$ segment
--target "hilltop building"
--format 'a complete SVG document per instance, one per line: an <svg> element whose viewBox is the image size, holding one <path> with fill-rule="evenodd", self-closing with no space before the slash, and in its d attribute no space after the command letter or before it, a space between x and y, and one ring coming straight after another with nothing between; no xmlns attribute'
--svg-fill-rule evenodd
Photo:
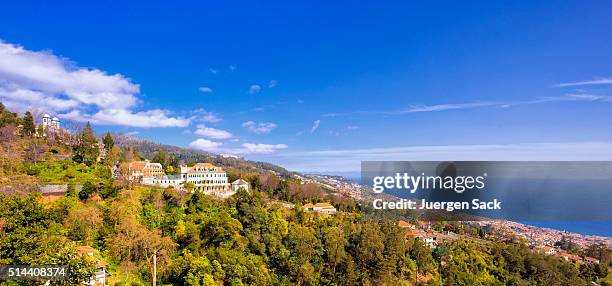
<svg viewBox="0 0 612 286"><path fill-rule="evenodd" d="M60 126L60 122L59 118L55 117L51 118L49 114L44 114L41 121L40 126L36 126L36 132L37 136L41 136L45 137L49 134L52 133L56 133L62 130Z"/></svg>
<svg viewBox="0 0 612 286"><path fill-rule="evenodd" d="M190 167L185 165L180 167L180 174L172 175L166 175L159 163L148 163L148 165L141 167L143 161L137 161L136 166L130 169L130 177L135 178L140 178L141 183L145 185L157 186L163 188L172 187L176 189L185 189L185 184L190 183L195 186L194 191L198 191L219 197L225 198L232 195L236 192L228 182L227 174L221 167L215 166L209 163L198 163ZM248 182L242 181L247 185L246 189L248 189Z"/></svg>
<svg viewBox="0 0 612 286"><path fill-rule="evenodd" d="M42 127L44 131L48 131L51 132L56 131L60 129L60 122L59 118L55 117L51 119L49 114L44 114L42 120Z"/></svg>
<svg viewBox="0 0 612 286"><path fill-rule="evenodd" d="M232 191L235 192L236 192L241 188L248 192L249 190L249 183L242 179L239 179L231 183Z"/></svg>

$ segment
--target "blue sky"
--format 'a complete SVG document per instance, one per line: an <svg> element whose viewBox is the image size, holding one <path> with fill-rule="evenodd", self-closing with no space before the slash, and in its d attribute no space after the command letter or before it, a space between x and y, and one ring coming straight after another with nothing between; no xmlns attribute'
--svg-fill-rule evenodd
<svg viewBox="0 0 612 286"><path fill-rule="evenodd" d="M391 159L470 160L588 160L612 159L612 16L611 1L507 1L411 3L407 2L271 2L195 2L169 6L158 3L110 3L55 2L39 3L20 1L0 5L0 99L11 107L53 113L64 120L93 121L96 132L117 131L158 142L278 163L295 171L352 172L359 170L359 160Z"/></svg>

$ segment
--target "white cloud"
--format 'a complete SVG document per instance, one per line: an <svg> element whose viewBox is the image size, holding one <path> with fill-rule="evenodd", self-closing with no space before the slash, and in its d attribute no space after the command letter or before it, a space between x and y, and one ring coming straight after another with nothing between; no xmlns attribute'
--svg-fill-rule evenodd
<svg viewBox="0 0 612 286"><path fill-rule="evenodd" d="M207 87L200 87L198 90L203 93L211 93L214 91L211 88Z"/></svg>
<svg viewBox="0 0 612 286"><path fill-rule="evenodd" d="M261 90L261 86L256 84L252 84L254 85L251 85L248 91L249 94L255 94L260 92Z"/></svg>
<svg viewBox="0 0 612 286"><path fill-rule="evenodd" d="M212 141L205 139L200 138L191 142L189 145L191 148L204 151L217 151L221 147L222 143Z"/></svg>
<svg viewBox="0 0 612 286"><path fill-rule="evenodd" d="M587 80L572 82L562 83L555 85L558 87L567 87L578 86L591 85L595 85L612 84L612 78L599 78L597 79Z"/></svg>
<svg viewBox="0 0 612 286"><path fill-rule="evenodd" d="M233 71L237 69L238 68L234 65L231 65L228 67L230 71Z"/></svg>
<svg viewBox="0 0 612 286"><path fill-rule="evenodd" d="M58 57L48 52L37 52L29 51L20 46L13 45L0 40L0 76L3 86L11 86L15 89L35 90L48 95L62 95L83 104L95 105L101 108L127 108L137 104L137 98L133 95L139 92L139 86L130 82L130 80L119 74L110 75L98 69L80 68L76 67L66 59Z"/></svg>
<svg viewBox="0 0 612 286"><path fill-rule="evenodd" d="M77 110L72 111L67 113L59 114L58 117L71 120L82 122L88 121L94 124L101 125L121 125L135 127L185 127L190 124L190 120L183 117L170 117L168 111L157 109L146 111L133 113L130 111L122 109L105 109L99 111L92 115L84 114Z"/></svg>
<svg viewBox="0 0 612 286"><path fill-rule="evenodd" d="M195 129L194 134L213 139L228 139L232 137L231 133L227 131L214 128L207 127L203 125L198 125L196 131Z"/></svg>
<svg viewBox="0 0 612 286"><path fill-rule="evenodd" d="M356 172L360 170L361 161L466 161L519 161L523 160L534 161L590 161L612 160L612 142L553 142L551 143L527 143L480 145L457 145L423 146L394 147L361 149L329 150L319 151L293 152L270 155L265 159L281 165L291 170L319 172L335 172L339 171Z"/></svg>
<svg viewBox="0 0 612 286"><path fill-rule="evenodd" d="M234 153L245 154L267 154L274 153L275 151L288 148L288 145L284 144L261 144L249 143L245 143L241 145L244 148L232 150Z"/></svg>
<svg viewBox="0 0 612 286"><path fill-rule="evenodd" d="M89 120L94 123L140 127L179 127L188 125L190 120L180 117L169 117L170 112L157 109L137 112L133 110L140 102L136 96L140 91L140 87L121 74L109 74L98 69L79 67L74 63L65 58L59 57L47 51L30 51L20 46L7 43L0 39L0 97L8 106L22 111L27 110L40 110L51 113L64 112L65 118L81 121Z"/></svg>
<svg viewBox="0 0 612 286"><path fill-rule="evenodd" d="M310 131L311 135L313 133L319 128L321 120L315 120L312 127L311 127Z"/></svg>
<svg viewBox="0 0 612 286"><path fill-rule="evenodd" d="M278 83L277 80L270 80L268 84L268 88L272 88L276 87Z"/></svg>
<svg viewBox="0 0 612 286"><path fill-rule="evenodd" d="M357 130L361 127L353 125L352 125L350 125L345 128L348 130Z"/></svg>
<svg viewBox="0 0 612 286"><path fill-rule="evenodd" d="M259 123L252 121L247 121L242 124L242 126L251 132L258 134L265 134L269 133L274 129L278 127L278 125L274 123L270 122L259 122Z"/></svg>
<svg viewBox="0 0 612 286"><path fill-rule="evenodd" d="M212 74L217 74L219 71L217 69L209 68L209 72Z"/></svg>
<svg viewBox="0 0 612 286"><path fill-rule="evenodd" d="M211 152L230 154L248 155L251 154L271 154L276 152L276 151L288 148L287 144L271 144L249 143L245 143L241 144L239 148L222 148L223 143L200 138L191 142L189 146L194 149Z"/></svg>

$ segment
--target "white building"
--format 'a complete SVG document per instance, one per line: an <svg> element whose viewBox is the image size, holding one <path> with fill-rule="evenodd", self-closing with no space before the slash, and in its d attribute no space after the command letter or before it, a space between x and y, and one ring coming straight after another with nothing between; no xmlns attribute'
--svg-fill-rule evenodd
<svg viewBox="0 0 612 286"><path fill-rule="evenodd" d="M152 185L157 186L163 188L172 187L176 189L183 189L183 185L186 181L180 175L167 175L152 177L142 177L142 184L148 185Z"/></svg>
<svg viewBox="0 0 612 286"><path fill-rule="evenodd" d="M44 114L42 120L42 132L45 137L47 133L52 132L56 132L60 130L60 122L59 118L55 117L51 118L49 114Z"/></svg>
<svg viewBox="0 0 612 286"><path fill-rule="evenodd" d="M185 183L192 183L195 187L194 191L198 191L219 197L226 198L236 193L228 182L227 173L220 167L215 166L209 163L198 163L191 167L185 166L180 166L180 174L176 175L165 175L162 169L161 174L152 174L143 176L141 182L143 184L156 186L164 188L171 187L178 189L184 189Z"/></svg>
<svg viewBox="0 0 612 286"><path fill-rule="evenodd" d="M302 206L302 209L306 212L316 212L331 215L336 214L337 211L335 207L329 203L321 203L313 204L309 203Z"/></svg>
<svg viewBox="0 0 612 286"><path fill-rule="evenodd" d="M249 183L242 179L239 179L231 183L232 191L235 192L236 192L241 188L248 192L249 190Z"/></svg>
<svg viewBox="0 0 612 286"><path fill-rule="evenodd" d="M181 175L185 175L186 182L193 183L196 187L196 189L205 193L226 192L230 192L230 186L228 182L227 176L224 170L209 163L196 163L193 167L181 168ZM182 173L185 169L186 173Z"/></svg>

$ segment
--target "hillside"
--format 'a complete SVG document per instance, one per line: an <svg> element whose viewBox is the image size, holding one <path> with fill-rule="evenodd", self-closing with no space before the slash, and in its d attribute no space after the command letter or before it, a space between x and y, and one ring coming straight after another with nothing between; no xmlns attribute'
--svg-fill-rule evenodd
<svg viewBox="0 0 612 286"><path fill-rule="evenodd" d="M252 171L272 171L284 178L289 177L292 173L284 168L270 163L247 160L241 158L227 157L212 153L157 143L127 135L113 132L112 136L118 146L123 147L132 147L136 148L141 156L149 159L153 158L154 154L159 151L165 151L170 156L176 157L181 163L188 164L192 164L198 162L209 162L219 166Z"/></svg>
<svg viewBox="0 0 612 286"><path fill-rule="evenodd" d="M593 257L601 262L588 264L541 253L520 239L509 239L485 233L481 226L444 222L419 222L411 211L377 211L350 197L337 195L352 185L338 177L278 176L270 171L291 174L278 166L168 146L117 134L104 139L109 146L104 159L100 158L99 140L94 134L94 127L89 124L78 134L59 132L40 133L28 114L21 118L13 112L2 110L0 103L0 169L7 192L0 192L0 265L69 265L67 281L51 281L48 285L78 285L89 280L98 271L109 285L294 285L585 285L603 279L608 273L610 250L606 245L593 245L586 249L575 248L573 241L566 241L559 247L566 250L569 258ZM129 162L136 157L152 158L159 155L163 151L183 162L208 161L226 167L228 178L242 177L249 182L249 190L240 189L232 197L222 199L197 191L184 191L170 187L144 186L112 173L116 162ZM66 191L43 194L29 188L47 184L66 184ZM13 282L0 281L0 285L34 285Z"/></svg>

